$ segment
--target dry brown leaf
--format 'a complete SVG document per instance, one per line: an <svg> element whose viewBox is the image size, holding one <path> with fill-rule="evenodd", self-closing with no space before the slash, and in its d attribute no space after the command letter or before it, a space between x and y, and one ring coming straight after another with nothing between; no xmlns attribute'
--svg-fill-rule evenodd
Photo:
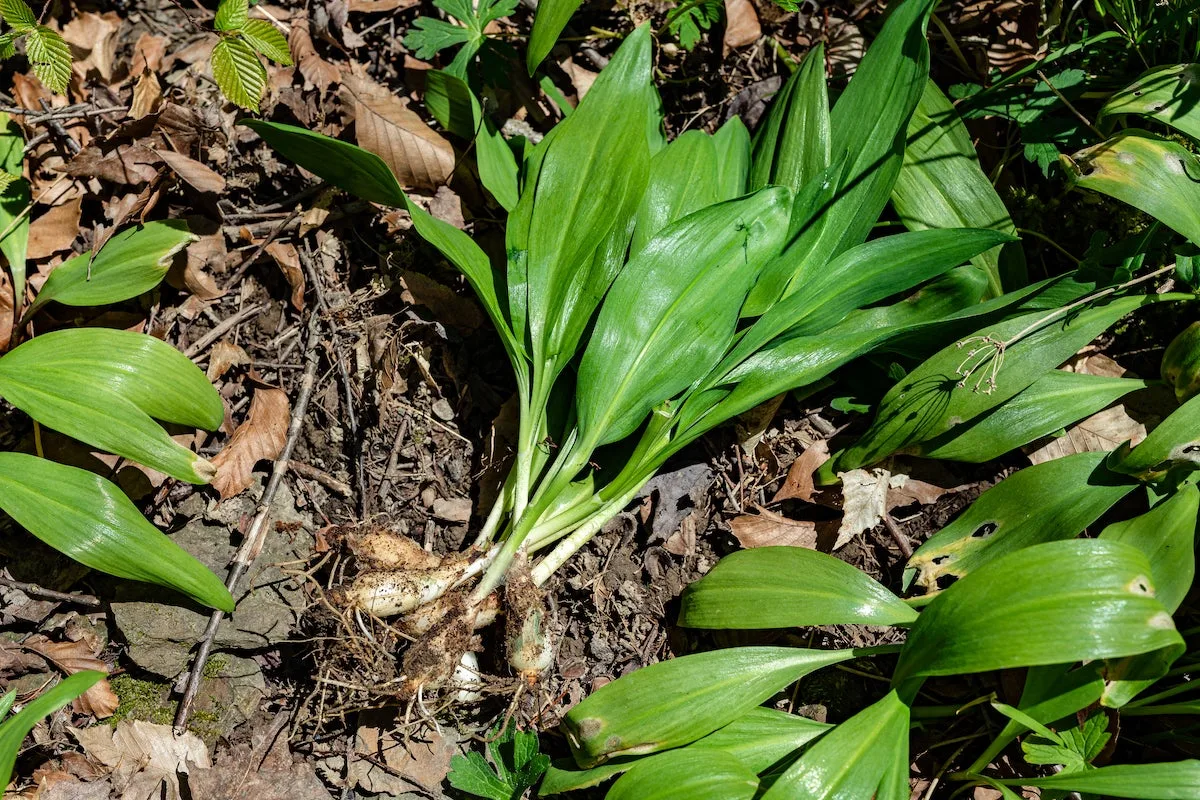
<svg viewBox="0 0 1200 800"><path fill-rule="evenodd" d="M28 258L32 260L40 260L69 250L79 232L82 198L78 197L52 208L31 223L29 229Z"/></svg>
<svg viewBox="0 0 1200 800"><path fill-rule="evenodd" d="M321 92L327 91L331 85L341 81L341 73L337 67L321 58L315 49L310 32L308 19L298 19L293 22L289 36L289 46L293 60L307 84L317 88Z"/></svg>
<svg viewBox="0 0 1200 800"><path fill-rule="evenodd" d="M214 234L201 236L186 248L186 255L176 257L167 276L168 283L173 286L186 289L202 300L213 300L226 294L217 284L212 271L223 272L228 254L224 237L220 231Z"/></svg>
<svg viewBox="0 0 1200 800"><path fill-rule="evenodd" d="M289 243L274 242L265 247L265 252L272 257L284 274L292 290L290 300L294 308L302 312L305 306L304 296L306 288L306 282L299 255L295 246Z"/></svg>
<svg viewBox="0 0 1200 800"><path fill-rule="evenodd" d="M901 479L905 476L894 476L886 469L877 468L870 470L859 469L837 474L842 483L843 501L843 517L833 549L841 548L856 536L880 523L887 510L886 504L889 489L894 477Z"/></svg>
<svg viewBox="0 0 1200 800"><path fill-rule="evenodd" d="M818 535L815 522L792 520L780 514L760 508L757 514L743 515L730 520L729 524L733 533L743 548L751 548L769 546L796 546L815 549Z"/></svg>
<svg viewBox="0 0 1200 800"><path fill-rule="evenodd" d="M460 296L451 289L422 274L408 270L401 270L401 276L405 289L401 296L406 302L428 308L436 319L441 320L446 324L467 332L477 330L483 323L483 315L476 303L468 298Z"/></svg>
<svg viewBox="0 0 1200 800"><path fill-rule="evenodd" d="M1129 440L1133 446L1144 440L1147 434L1145 425L1131 417L1123 404L1118 404L1095 414L1069 428L1064 435L1051 439L1027 455L1033 465L1078 453L1110 451Z"/></svg>
<svg viewBox="0 0 1200 800"><path fill-rule="evenodd" d="M0 354L8 350L15 321L13 310L14 299L12 282L7 270L0 270Z"/></svg>
<svg viewBox="0 0 1200 800"><path fill-rule="evenodd" d="M184 181L198 191L205 193L219 193L224 191L226 183L222 176L207 166L185 155L167 150L156 150L155 153Z"/></svg>
<svg viewBox="0 0 1200 800"><path fill-rule="evenodd" d="M63 169L66 174L78 177L95 177L114 182L132 185L140 185L153 180L157 173L156 165L162 160L152 149L140 144L121 144L114 146L102 146L98 144L86 148L67 163Z"/></svg>
<svg viewBox="0 0 1200 800"><path fill-rule="evenodd" d="M68 729L91 760L111 770L112 786L123 800L148 800L164 796L169 800L181 800L179 773L189 774L193 769L207 769L210 765L207 747L199 737L189 732L177 738L169 725L158 725L141 721L122 721L114 728L104 725L83 729Z"/></svg>
<svg viewBox="0 0 1200 800"><path fill-rule="evenodd" d="M349 0L348 9L351 13L380 13L405 9L419 5L420 0Z"/></svg>
<svg viewBox="0 0 1200 800"><path fill-rule="evenodd" d="M218 471L212 483L224 500L243 491L251 485L253 468L261 460L273 461L280 453L285 443L290 416L287 394L278 388L259 386L255 390L247 418L236 430L228 443L211 461Z"/></svg>
<svg viewBox="0 0 1200 800"><path fill-rule="evenodd" d="M153 71L145 70L140 74L134 86L130 108L129 116L134 119L142 119L158 110L161 105L163 98L161 86L157 76Z"/></svg>
<svg viewBox="0 0 1200 800"><path fill-rule="evenodd" d="M265 739L270 733L265 723L260 729L253 732L249 741L241 741L218 755L212 769L190 771L188 781L192 797L205 800L325 800L330 794L317 776L311 763L307 760L294 758L288 747L288 735L277 735L271 743ZM253 769L247 769L247 764L253 764Z"/></svg>
<svg viewBox="0 0 1200 800"><path fill-rule="evenodd" d="M352 75L344 75L343 80L354 107L356 137L358 145L380 156L396 176L401 186L433 190L448 180L455 166L455 153L449 142L431 128L399 98L390 90L369 80Z"/></svg>
<svg viewBox="0 0 1200 800"><path fill-rule="evenodd" d="M953 490L949 490L902 474L894 475L887 493L886 504L886 510L890 511L896 508L915 504L922 505L932 504L942 496Z"/></svg>
<svg viewBox="0 0 1200 800"><path fill-rule="evenodd" d="M86 670L109 671L109 666L97 657L93 649L85 640L75 641L54 642L41 635L34 635L25 640L24 646L42 656L68 675ZM81 712L91 714L99 719L112 716L121 702L105 678L95 684L75 700L74 707Z"/></svg>
<svg viewBox="0 0 1200 800"><path fill-rule="evenodd" d="M723 40L723 49L727 55L731 50L750 45L758 41L762 35L761 27L756 10L750 0L725 0L726 22L726 27Z"/></svg>
<svg viewBox="0 0 1200 800"><path fill-rule="evenodd" d="M772 499L772 504L789 499L798 499L811 503L815 487L813 475L830 457L827 441L819 440L807 448L791 465L784 483Z"/></svg>
<svg viewBox="0 0 1200 800"><path fill-rule="evenodd" d="M110 82L113 75L113 66L116 44L116 36L121 24L121 18L117 13L109 11L102 15L92 12L81 12L63 27L62 36L71 45L75 58L72 66L77 75L85 79L93 69L104 82Z"/></svg>
<svg viewBox="0 0 1200 800"><path fill-rule="evenodd" d="M209 360L206 375L210 382L214 382L220 378L233 366L251 364L251 358L243 348L224 339L215 343L209 351Z"/></svg>
<svg viewBox="0 0 1200 800"><path fill-rule="evenodd" d="M560 65L569 77L574 88L578 99L582 100L597 78L598 74L580 66L571 58L567 58Z"/></svg>
<svg viewBox="0 0 1200 800"><path fill-rule="evenodd" d="M1106 377L1122 377L1127 375L1127 370L1113 359L1101 353L1081 353L1074 356L1062 367L1063 371Z"/></svg>
<svg viewBox="0 0 1200 800"><path fill-rule="evenodd" d="M134 45L134 50L130 66L130 75L140 75L146 71L157 72L162 70L167 41L165 37L143 32Z"/></svg>

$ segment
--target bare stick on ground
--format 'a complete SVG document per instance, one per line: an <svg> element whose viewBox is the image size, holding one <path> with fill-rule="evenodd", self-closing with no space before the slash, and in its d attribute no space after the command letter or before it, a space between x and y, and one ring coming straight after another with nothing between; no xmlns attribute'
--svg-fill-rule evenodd
<svg viewBox="0 0 1200 800"><path fill-rule="evenodd" d="M284 446L274 465L271 476L260 498L255 515L242 545L236 553L225 585L233 595L239 582L262 550L268 530L270 508L284 476L288 470L290 456L300 433L314 386L319 362L319 316L313 312L308 321L306 349L306 368L301 378ZM199 687L218 627L224 616L223 612L215 610L210 617L209 623L201 638L174 721L176 736L185 733Z"/></svg>

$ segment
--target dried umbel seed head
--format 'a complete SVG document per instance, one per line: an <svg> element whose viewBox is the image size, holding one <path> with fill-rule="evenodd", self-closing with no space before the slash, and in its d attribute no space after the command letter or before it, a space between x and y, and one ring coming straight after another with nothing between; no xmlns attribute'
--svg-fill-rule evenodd
<svg viewBox="0 0 1200 800"><path fill-rule="evenodd" d="M426 551L416 542L404 535L376 526L366 526L345 532L345 541L357 560L368 569L380 570L395 569L431 569L441 566L443 561L442 557Z"/></svg>
<svg viewBox="0 0 1200 800"><path fill-rule="evenodd" d="M1183 403L1200 394L1200 322L1194 322L1173 340L1165 352L1161 366L1163 379L1173 388L1179 402Z"/></svg>

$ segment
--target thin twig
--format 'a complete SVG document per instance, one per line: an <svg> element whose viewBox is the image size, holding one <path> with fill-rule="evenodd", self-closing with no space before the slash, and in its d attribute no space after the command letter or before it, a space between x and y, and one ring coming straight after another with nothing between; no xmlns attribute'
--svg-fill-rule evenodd
<svg viewBox="0 0 1200 800"><path fill-rule="evenodd" d="M51 116L51 109L47 101L43 98L39 102L46 114L43 118L47 125L55 135L61 139L65 147L72 155L76 155L81 152L82 146L65 128L57 117Z"/></svg>
<svg viewBox="0 0 1200 800"><path fill-rule="evenodd" d="M899 527L889 512L885 511L882 518L886 528L898 546L904 558L909 559L913 554L913 550L911 542L907 536Z"/></svg>
<svg viewBox="0 0 1200 800"><path fill-rule="evenodd" d="M194 360L205 350L222 336L244 321L259 314L266 308L266 303L245 307L227 318L194 343L185 351L185 355Z"/></svg>
<svg viewBox="0 0 1200 800"><path fill-rule="evenodd" d="M337 368L343 389L346 418L345 422L348 429L354 478L357 492L356 507L360 518L366 518L366 489L361 437L359 436L358 417L355 407L355 400L348 370L344 360L334 346L334 332L331 327L330 346L331 356ZM324 295L323 282L314 265L308 247L298 248L299 258L316 295L318 305L323 315L329 316L330 311Z"/></svg>
<svg viewBox="0 0 1200 800"><path fill-rule="evenodd" d="M282 231L290 225L300 215L300 210L296 209L271 230L267 236L263 239L249 256L242 260L223 288L227 291L231 289Z"/></svg>
<svg viewBox="0 0 1200 800"><path fill-rule="evenodd" d="M20 591L31 597L70 603L92 608L101 607L101 601L96 597L89 595L65 593L43 588L38 585L0 576L0 584Z"/></svg>
<svg viewBox="0 0 1200 800"><path fill-rule="evenodd" d="M225 584L230 593L234 593L241 579L258 556L265 543L271 506L284 476L288 470L290 457L300 433L314 388L319 361L318 334L318 315L312 314L309 319L306 351L306 368L301 378L284 446L274 464L272 473L258 503L256 513L243 542L234 558ZM174 721L176 735L182 735L186 730L207 661L220 623L224 617L224 612L216 610L211 613L209 623L201 638Z"/></svg>
<svg viewBox="0 0 1200 800"><path fill-rule="evenodd" d="M1107 138L1089 119L1076 109L1064 95L1050 81L1040 69L1035 73L1051 91L1067 108L1067 109L1101 140Z"/></svg>

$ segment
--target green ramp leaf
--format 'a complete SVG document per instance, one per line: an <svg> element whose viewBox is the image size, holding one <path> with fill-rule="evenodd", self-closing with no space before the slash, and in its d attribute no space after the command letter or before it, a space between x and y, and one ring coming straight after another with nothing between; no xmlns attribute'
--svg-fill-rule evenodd
<svg viewBox="0 0 1200 800"><path fill-rule="evenodd" d="M1130 392L1148 387L1150 382L1128 378L1115 378L1056 370L1052 370L1011 399L967 424L954 428L942 436L915 445L912 449L913 454L931 458L981 463L997 458L1010 451L1062 429L1103 409Z"/></svg>
<svg viewBox="0 0 1200 800"><path fill-rule="evenodd" d="M0 507L21 526L52 547L84 565L118 577L161 585L178 591L207 606L231 613L235 603L221 581L207 568L149 523L116 485L96 474L22 453L2 452L0 456Z"/></svg>
<svg viewBox="0 0 1200 800"><path fill-rule="evenodd" d="M1138 115L1172 127L1196 140L1200 140L1200 64L1190 63L1156 67L1141 75L1133 84L1111 95L1097 116L1097 123L1102 125L1116 117L1124 115Z"/></svg>
<svg viewBox="0 0 1200 800"><path fill-rule="evenodd" d="M183 220L166 220L128 228L112 236L93 259L90 252L73 257L57 267L51 272L27 313L32 314L51 300L70 306L96 306L119 302L139 295L157 286L165 276L175 255L196 238Z"/></svg>
<svg viewBox="0 0 1200 800"><path fill-rule="evenodd" d="M538 5L528 45L526 63L528 73L532 75L551 50L571 17L581 4L582 0L542 0Z"/></svg>
<svg viewBox="0 0 1200 800"><path fill-rule="evenodd" d="M645 667L601 688L570 711L563 724L577 764L588 768L616 756L647 754L688 744L732 722L783 688L818 669L863 655L862 651L823 651L784 647L743 647L685 656Z"/></svg>
<svg viewBox="0 0 1200 800"><path fill-rule="evenodd" d="M220 425L224 414L222 401L202 371L171 346L148 335L124 331L96 328L54 331L29 340L0 358L0 395L44 425L94 446L125 457L191 483L207 483L216 472L211 463L173 441L154 420L213 430Z"/></svg>
<svg viewBox="0 0 1200 800"><path fill-rule="evenodd" d="M7 786L11 778L12 770L25 738L37 723L50 714L65 706L105 677L105 673L93 670L84 670L68 676L34 700L25 705L19 713L0 724L0 786Z"/></svg>
<svg viewBox="0 0 1200 800"><path fill-rule="evenodd" d="M763 796L761 800L840 800L844 798L871 798L897 763L905 763L907 772L909 709L894 690L878 701L839 725L816 741L792 766L777 779Z"/></svg>
<svg viewBox="0 0 1200 800"><path fill-rule="evenodd" d="M1109 195L1150 215L1196 244L1200 241L1200 160L1180 144L1143 131L1128 129L1099 144L1076 153L1067 161L1075 186Z"/></svg>
<svg viewBox="0 0 1200 800"><path fill-rule="evenodd" d="M925 677L1133 655L1183 645L1168 612L1155 598L1149 562L1139 550L1120 541L1074 540L1045 543L1024 548L976 569L934 598L911 627L892 681L906 694Z"/></svg>
<svg viewBox="0 0 1200 800"><path fill-rule="evenodd" d="M32 200L29 182L19 177L0 196L0 250L7 259L13 283L15 316L19 316L24 301L27 251L30 224L29 215L26 211ZM5 174L17 176L22 175L24 156L24 140L19 126L6 113L0 112L0 168ZM11 0L16 4L24 6L19 0Z"/></svg>
<svg viewBox="0 0 1200 800"><path fill-rule="evenodd" d="M1073 538L1135 488L1136 484L1110 472L1102 465L1108 454L1089 452L1059 458L1020 470L986 491L960 516L924 543L911 557L906 568L906 583L914 581L928 592L937 591L941 581L962 577L998 558L1031 545L1055 540Z"/></svg>
<svg viewBox="0 0 1200 800"><path fill-rule="evenodd" d="M908 126L902 166L892 190L892 202L902 222L911 230L966 227L987 228L1015 235L1016 229L1008 212L992 184L981 168L967 129L949 101L932 81L928 81ZM1027 283L1024 255L1019 242L1011 242L975 256L971 262L988 272L990 296L998 296L1008 289L1019 288Z"/></svg>
<svg viewBox="0 0 1200 800"><path fill-rule="evenodd" d="M1007 779L999 782L1005 785L1035 787L1070 792L1080 792L1103 796L1139 800L1194 800L1197 796L1197 788L1200 784L1200 760L1148 764L1125 764L1109 766L1073 773L1062 773L1048 777Z"/></svg>
<svg viewBox="0 0 1200 800"><path fill-rule="evenodd" d="M692 800L754 800L758 789L758 779L754 772L732 755L721 751L703 751L684 748L638 763L616 782L606 795L606 800L671 800L685 796Z"/></svg>
<svg viewBox="0 0 1200 800"><path fill-rule="evenodd" d="M765 118L760 124L752 142L752 162L749 178L750 189L758 189L768 185L784 185L796 192L819 175L831 164L829 104L825 73L824 43L817 43L809 52L801 64L775 96Z"/></svg>
<svg viewBox="0 0 1200 800"><path fill-rule="evenodd" d="M1145 480L1157 480L1173 468L1192 470L1200 468L1200 394L1173 411L1139 444L1131 449L1127 442L1113 452L1108 461L1109 468Z"/></svg>
<svg viewBox="0 0 1200 800"><path fill-rule="evenodd" d="M685 628L748 629L845 624L902 625L917 619L917 613L880 584L855 567L826 554L798 547L765 547L736 552L724 558L705 577L685 588L679 622Z"/></svg>

